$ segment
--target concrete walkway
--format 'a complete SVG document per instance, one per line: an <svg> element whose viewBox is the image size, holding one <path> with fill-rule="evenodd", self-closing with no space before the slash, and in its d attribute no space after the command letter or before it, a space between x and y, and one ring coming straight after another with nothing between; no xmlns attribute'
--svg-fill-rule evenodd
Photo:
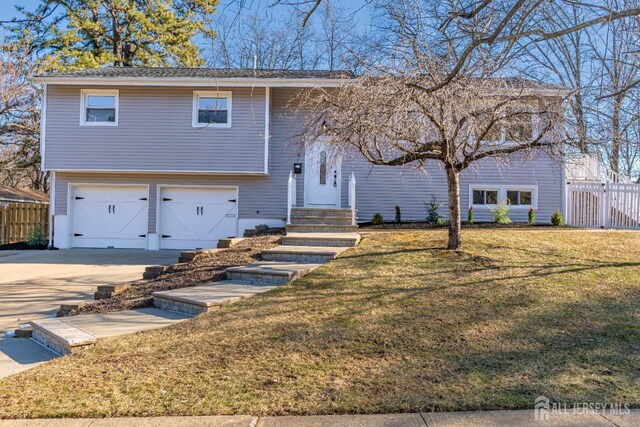
<svg viewBox="0 0 640 427"><path fill-rule="evenodd" d="M614 427L632 427L640 425L640 410L634 410L629 414L616 415L604 414L579 414L561 415L551 413L548 420L535 420L533 410L522 410L518 411L501 411L399 414L364 415L304 416L278 417L231 416L124 418L75 419L0 420L0 427L118 427L236 427L474 427L503 426L538 427L542 426L555 427Z"/></svg>
<svg viewBox="0 0 640 427"><path fill-rule="evenodd" d="M165 311L152 308L144 308L119 312L99 314L92 314L70 317L42 319L38 322L53 322L63 325L66 329L65 334L74 336L81 335L90 339L87 345L94 343L99 339L165 327L190 318L190 315ZM59 355L31 339L15 338L3 336L0 339L0 378L6 377L34 367L59 356Z"/></svg>
<svg viewBox="0 0 640 427"><path fill-rule="evenodd" d="M156 251L101 249L72 249L55 251L14 251L0 252L0 301L0 332L14 329L21 323L55 314L62 303L92 299L97 285L118 284L141 279L145 268L150 265L176 263L179 255L179 251Z"/></svg>

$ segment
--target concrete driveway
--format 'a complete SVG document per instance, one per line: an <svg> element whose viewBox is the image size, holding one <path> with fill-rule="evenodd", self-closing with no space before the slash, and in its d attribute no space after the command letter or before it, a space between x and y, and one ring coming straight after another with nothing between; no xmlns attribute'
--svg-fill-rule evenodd
<svg viewBox="0 0 640 427"><path fill-rule="evenodd" d="M179 251L153 251L106 249L71 249L54 251L28 251L0 252L0 333L15 328L21 323L55 314L61 303L85 300L91 300L98 285L123 283L141 279L146 266L161 264L166 265L178 262Z"/></svg>

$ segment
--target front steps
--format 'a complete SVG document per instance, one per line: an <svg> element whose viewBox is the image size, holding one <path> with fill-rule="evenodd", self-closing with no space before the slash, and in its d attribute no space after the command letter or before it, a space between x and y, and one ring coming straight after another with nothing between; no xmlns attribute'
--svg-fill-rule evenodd
<svg viewBox="0 0 640 427"><path fill-rule="evenodd" d="M262 252L262 259L266 261L305 263L325 263L335 259L337 255L348 249L347 247L304 246L282 245Z"/></svg>
<svg viewBox="0 0 640 427"><path fill-rule="evenodd" d="M65 320L47 319L31 322L34 339L63 355L93 345L97 339L165 326L256 294L265 292L300 278L333 259L349 248L358 245L361 236L354 232L358 227L351 225L351 210L309 209L297 209L292 210L292 224L287 227L287 234L280 239L280 246L262 251L262 261L225 269L228 280L197 286L153 293L155 308L102 314L94 314L62 318ZM185 251L182 255L184 261L195 259L200 251ZM149 274L162 274L167 271L163 268L151 268Z"/></svg>
<svg viewBox="0 0 640 427"><path fill-rule="evenodd" d="M315 246L338 247L354 247L360 242L360 235L357 233L303 233L289 233L281 238L280 243L285 246Z"/></svg>
<svg viewBox="0 0 640 427"><path fill-rule="evenodd" d="M222 306L224 304L235 302L258 293L262 293L275 288L276 286L257 284L250 284L243 282L227 280L205 285L168 291L157 292L153 293L155 306L162 309L172 311L196 315L209 311L213 308Z"/></svg>
<svg viewBox="0 0 640 427"><path fill-rule="evenodd" d="M236 267L227 268L226 271L228 279L254 284L259 284L282 285L299 278L307 274L321 265L319 264L295 263L279 262L258 262Z"/></svg>
<svg viewBox="0 0 640 427"><path fill-rule="evenodd" d="M292 208L291 213L291 223L286 226L287 234L299 232L312 233L334 233L355 232L358 227L352 224L352 211L348 209L305 208Z"/></svg>

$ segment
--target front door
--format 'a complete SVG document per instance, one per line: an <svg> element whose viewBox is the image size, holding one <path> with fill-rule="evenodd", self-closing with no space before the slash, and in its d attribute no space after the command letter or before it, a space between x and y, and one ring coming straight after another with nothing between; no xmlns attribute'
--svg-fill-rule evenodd
<svg viewBox="0 0 640 427"><path fill-rule="evenodd" d="M328 143L320 141L307 144L305 152L305 206L310 207L340 208L341 165L341 157L337 154L333 153Z"/></svg>

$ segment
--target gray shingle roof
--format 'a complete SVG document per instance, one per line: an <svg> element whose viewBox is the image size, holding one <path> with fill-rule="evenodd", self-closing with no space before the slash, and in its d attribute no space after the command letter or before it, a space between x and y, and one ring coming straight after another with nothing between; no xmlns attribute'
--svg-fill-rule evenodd
<svg viewBox="0 0 640 427"><path fill-rule="evenodd" d="M245 78L272 79L276 78L289 79L334 79L353 78L353 73L346 71L308 70L238 69L218 68L189 68L167 67L104 67L98 68L70 71L65 71L46 74L36 77L103 78L194 78Z"/></svg>
<svg viewBox="0 0 640 427"><path fill-rule="evenodd" d="M49 202L49 198L47 194L38 190L28 189L20 189L12 187L8 187L0 186L0 202L28 202L47 203Z"/></svg>

